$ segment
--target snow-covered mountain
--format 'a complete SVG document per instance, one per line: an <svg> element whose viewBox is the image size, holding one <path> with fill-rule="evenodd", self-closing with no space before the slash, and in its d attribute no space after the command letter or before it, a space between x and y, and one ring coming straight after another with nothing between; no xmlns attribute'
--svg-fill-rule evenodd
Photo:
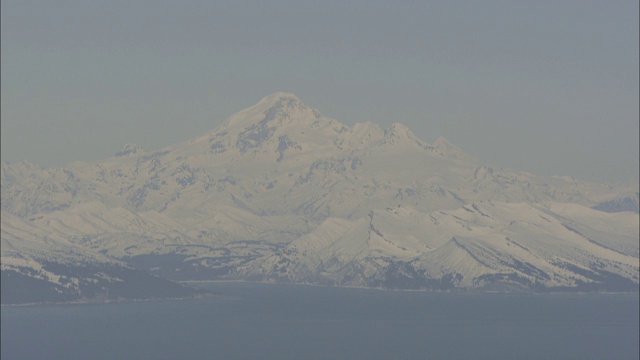
<svg viewBox="0 0 640 360"><path fill-rule="evenodd" d="M567 177L543 177L511 170L499 170L486 166L440 136L432 145L416 137L406 126L396 123L385 130L372 123L358 123L350 128L305 105L292 93L275 93L234 115L210 133L152 152L130 144L109 159L91 163L78 162L59 169L42 168L28 163L1 164L2 211L2 276L14 272L29 276L37 269L57 275L50 264L65 263L65 257L41 244L54 241L81 263L113 263L177 280L226 278L394 288L560 290L638 290L639 272L638 213L597 211L603 204L623 197L637 189L581 182ZM46 265L36 254L48 254Z"/></svg>
<svg viewBox="0 0 640 360"><path fill-rule="evenodd" d="M141 299L175 297L190 297L200 292L137 269L124 262L91 250L70 241L65 237L51 231L47 228L4 212L2 218L1 298L3 304L80 301L88 300Z"/></svg>

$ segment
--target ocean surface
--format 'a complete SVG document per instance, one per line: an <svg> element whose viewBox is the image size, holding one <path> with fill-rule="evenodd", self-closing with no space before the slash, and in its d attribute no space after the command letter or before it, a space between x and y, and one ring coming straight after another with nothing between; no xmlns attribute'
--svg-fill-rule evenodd
<svg viewBox="0 0 640 360"><path fill-rule="evenodd" d="M471 294L395 291L268 284L215 282L197 284L217 292L220 296L191 300L11 307L1 307L1 359L304 359L639 359L639 294L558 294L540 295L506 294Z"/></svg>

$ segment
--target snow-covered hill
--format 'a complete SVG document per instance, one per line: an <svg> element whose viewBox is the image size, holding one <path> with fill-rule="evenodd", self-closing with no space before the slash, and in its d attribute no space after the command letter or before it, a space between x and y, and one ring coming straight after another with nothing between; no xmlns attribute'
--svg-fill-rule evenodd
<svg viewBox="0 0 640 360"><path fill-rule="evenodd" d="M486 166L440 136L432 145L417 138L406 126L397 123L384 130L372 123L359 123L349 127L307 106L292 93L275 93L234 115L210 133L152 152L130 144L109 159L92 163L77 162L60 169L45 169L28 163L1 164L3 270L23 257L31 259L43 248L35 243L50 238L68 247L67 253L96 255L92 262L119 262L172 279L251 279L375 287L549 290L553 289L638 290L638 215L627 212L611 213L593 210L633 192L631 188L585 183L566 177L542 177L511 170L499 170ZM49 250L51 262L65 262L65 258ZM43 264L30 263L34 269Z"/></svg>

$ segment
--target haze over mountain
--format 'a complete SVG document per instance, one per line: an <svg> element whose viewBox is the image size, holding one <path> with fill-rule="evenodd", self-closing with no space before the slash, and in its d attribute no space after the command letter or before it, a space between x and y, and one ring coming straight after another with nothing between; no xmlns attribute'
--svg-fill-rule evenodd
<svg viewBox="0 0 640 360"><path fill-rule="evenodd" d="M273 93L251 107L235 114L211 132L152 152L129 144L110 158L91 163L77 162L62 168L42 168L29 163L2 163L2 302L21 302L106 297L128 297L183 296L188 290L165 280L233 279L389 288L524 291L638 291L639 273L638 188L581 182L568 177L548 177L488 167L442 137L430 144L416 137L409 128L396 122L385 130L372 123L359 123L349 127L309 107L291 93ZM138 292L114 291L151 283Z"/></svg>

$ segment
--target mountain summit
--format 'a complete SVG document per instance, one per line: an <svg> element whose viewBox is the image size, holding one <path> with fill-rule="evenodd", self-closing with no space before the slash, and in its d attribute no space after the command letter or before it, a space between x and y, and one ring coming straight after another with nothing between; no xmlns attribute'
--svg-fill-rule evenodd
<svg viewBox="0 0 640 360"><path fill-rule="evenodd" d="M228 127L246 127L262 121L267 122L280 118L296 119L305 118L305 114L312 113L317 117L319 113L306 105L295 95L291 93L281 92L277 92L263 98L256 104L235 114L228 119L223 126Z"/></svg>
<svg viewBox="0 0 640 360"><path fill-rule="evenodd" d="M274 105L283 101L299 103L302 104L302 101L294 94L289 92L285 92L279 91L281 92L275 92L262 98L256 105L266 104L270 107L274 106Z"/></svg>
<svg viewBox="0 0 640 360"><path fill-rule="evenodd" d="M26 294L30 302L36 297L66 299L107 296L143 275L174 280L234 279L391 288L521 291L638 291L638 216L629 212L603 212L627 208L607 205L631 192L627 189L482 166L456 146L440 137L432 145L418 138L409 128L397 122L385 130L370 122L347 126L309 107L293 94L278 92L264 98L256 104L231 116L212 132L151 152L129 145L113 157L94 163L74 163L65 168L48 169L22 164L2 164L2 290ZM173 294L186 292L179 286Z"/></svg>

